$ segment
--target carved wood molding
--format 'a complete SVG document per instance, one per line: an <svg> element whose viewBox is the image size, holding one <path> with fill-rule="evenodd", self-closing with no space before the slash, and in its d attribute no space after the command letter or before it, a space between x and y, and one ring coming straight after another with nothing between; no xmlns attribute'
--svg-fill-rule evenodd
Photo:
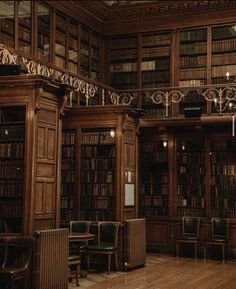
<svg viewBox="0 0 236 289"><path fill-rule="evenodd" d="M42 86L38 86L35 91L35 106L34 110L36 114L40 109L40 99L43 94L44 91Z"/></svg>
<svg viewBox="0 0 236 289"><path fill-rule="evenodd" d="M236 8L236 1L224 0L200 0L198 1L163 1L152 2L144 4L134 5L129 5L110 7L106 5L101 1L80 1L77 5L88 11L95 17L99 19L106 24L111 23L127 22L136 20L155 19L162 17L190 16L191 15L198 14L207 13L211 11L221 11L226 9L228 10Z"/></svg>

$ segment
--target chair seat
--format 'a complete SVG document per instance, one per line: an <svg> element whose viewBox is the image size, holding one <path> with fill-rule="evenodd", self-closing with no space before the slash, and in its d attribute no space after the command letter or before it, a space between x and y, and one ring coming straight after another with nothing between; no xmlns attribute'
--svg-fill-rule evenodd
<svg viewBox="0 0 236 289"><path fill-rule="evenodd" d="M194 235L185 235L187 236L183 235L185 236L180 236L176 238L176 241L199 241L199 237L198 237Z"/></svg>
<svg viewBox="0 0 236 289"><path fill-rule="evenodd" d="M87 245L86 248L87 250L100 251L112 251L116 249L116 247L111 245L112 246L102 245Z"/></svg>
<svg viewBox="0 0 236 289"><path fill-rule="evenodd" d="M20 274L25 272L26 270L25 268L9 267L5 268L0 268L0 275L3 274Z"/></svg>
<svg viewBox="0 0 236 289"><path fill-rule="evenodd" d="M69 255L69 259L68 257L69 262L78 261L80 260L80 256L78 255Z"/></svg>

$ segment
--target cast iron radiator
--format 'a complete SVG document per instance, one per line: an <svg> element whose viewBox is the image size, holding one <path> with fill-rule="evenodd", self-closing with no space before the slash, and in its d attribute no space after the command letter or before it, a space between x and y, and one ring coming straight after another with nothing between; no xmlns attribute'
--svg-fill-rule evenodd
<svg viewBox="0 0 236 289"><path fill-rule="evenodd" d="M36 231L34 235L36 240L34 258L33 283L33 289L68 289L68 260L69 244L68 240L69 230L67 229L52 229L46 230Z"/></svg>
<svg viewBox="0 0 236 289"><path fill-rule="evenodd" d="M127 269L131 269L136 267L145 265L146 261L146 224L145 219L129 219L131 220L126 220L125 229L125 233L124 238L125 244L125 268Z"/></svg>

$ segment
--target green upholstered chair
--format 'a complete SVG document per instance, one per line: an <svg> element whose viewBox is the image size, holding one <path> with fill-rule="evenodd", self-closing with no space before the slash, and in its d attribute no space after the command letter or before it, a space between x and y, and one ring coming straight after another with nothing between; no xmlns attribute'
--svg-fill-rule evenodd
<svg viewBox="0 0 236 289"><path fill-rule="evenodd" d="M211 221L211 235L210 237L203 240L204 250L204 261L206 258L206 252L208 248L209 245L220 246L222 247L222 259L224 263L225 257L225 247L227 246L229 239L229 220L224 218L212 218Z"/></svg>
<svg viewBox="0 0 236 289"><path fill-rule="evenodd" d="M70 221L70 234L75 233L85 233L89 232L91 223L90 221Z"/></svg>
<svg viewBox="0 0 236 289"><path fill-rule="evenodd" d="M0 288L7 288L11 289L18 288L22 288L26 289L28 286L27 281L27 277L26 279L28 269L30 264L34 246L35 238L28 236L0 236L0 258L1 262L0 267ZM7 287L1 283L5 281L3 280L7 280Z"/></svg>
<svg viewBox="0 0 236 289"><path fill-rule="evenodd" d="M75 271L76 285L77 286L79 286L79 280L80 264L80 255L74 254L69 254L68 265L69 265L70 273L72 272L74 266ZM69 274L69 279L72 278Z"/></svg>
<svg viewBox="0 0 236 289"><path fill-rule="evenodd" d="M114 255L115 259L116 270L118 271L117 247L118 239L119 222L98 222L98 240L97 244L92 245L88 245L86 246L87 258L88 269L89 271L90 255L96 254L103 255L107 255L108 259L108 274L110 273L111 261L111 256Z"/></svg>
<svg viewBox="0 0 236 289"><path fill-rule="evenodd" d="M200 227L200 218L194 217L182 217L182 235L175 238L176 242L176 256L178 260L179 254L179 244L194 244L195 255L195 259L197 259L197 253L198 245L200 241L200 235L199 237Z"/></svg>

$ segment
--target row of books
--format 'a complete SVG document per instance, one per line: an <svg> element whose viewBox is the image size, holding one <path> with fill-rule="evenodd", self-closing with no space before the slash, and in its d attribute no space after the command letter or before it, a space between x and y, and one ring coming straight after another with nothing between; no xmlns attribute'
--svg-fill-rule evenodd
<svg viewBox="0 0 236 289"><path fill-rule="evenodd" d="M75 159L67 158L65 159L64 157L62 160L62 171L75 171L76 167L76 161Z"/></svg>
<svg viewBox="0 0 236 289"><path fill-rule="evenodd" d="M170 77L170 71L168 70L158 71L154 70L156 71L143 71L142 74L142 82L153 83L159 84L158 83L158 82L169 81Z"/></svg>
<svg viewBox="0 0 236 289"><path fill-rule="evenodd" d="M141 54L143 58L148 57L157 57L170 56L170 46L159 46L161 47L156 47L142 48L141 50Z"/></svg>
<svg viewBox="0 0 236 289"><path fill-rule="evenodd" d="M74 182L64 182L62 183L61 184L61 197L72 198L75 192L75 186Z"/></svg>
<svg viewBox="0 0 236 289"><path fill-rule="evenodd" d="M185 181L188 177L189 181L196 181L193 179L195 176L196 180L197 181L202 181L205 175L205 167L203 166L199 166L197 163L193 165L194 159L192 159L192 165L190 162L189 165L178 165L178 178L180 178L182 177Z"/></svg>
<svg viewBox="0 0 236 289"><path fill-rule="evenodd" d="M24 126L20 125L10 125L6 126L6 125L1 126L1 122L0 125L0 138L2 141L5 140L13 140L13 138L16 142L19 138L19 140L24 140L25 135L25 131Z"/></svg>
<svg viewBox="0 0 236 289"><path fill-rule="evenodd" d="M137 62L127 62L125 63L115 63L110 65L110 72L126 72L137 71ZM151 62L150 65L151 68L153 66ZM155 67L155 62L154 65Z"/></svg>
<svg viewBox="0 0 236 289"><path fill-rule="evenodd" d="M235 163L236 161L236 150L234 151L230 151L230 148L227 143L223 143L222 145L215 144L211 142L210 145L210 150L212 150L210 153L212 163L222 163L222 164L226 163L230 164L231 163ZM220 151L216 151L216 149L218 150Z"/></svg>
<svg viewBox="0 0 236 289"><path fill-rule="evenodd" d="M62 158L65 157L69 158L67 157L74 158L75 156L75 147L73 146L68 146L70 147L66 146L62 146Z"/></svg>
<svg viewBox="0 0 236 289"><path fill-rule="evenodd" d="M177 199L177 206L180 207L184 207L201 208L205 208L205 197L190 196L188 197L178 196Z"/></svg>
<svg viewBox="0 0 236 289"><path fill-rule="evenodd" d="M115 159L98 159L93 158L89 159L82 159L81 162L81 166L83 170L91 170L95 171L99 170L103 171L110 170L114 171L115 167Z"/></svg>
<svg viewBox="0 0 236 289"><path fill-rule="evenodd" d="M180 56L189 55L202 54L206 54L207 52L207 43L205 42L195 42L197 43L181 44L180 47L180 52L179 50Z"/></svg>
<svg viewBox="0 0 236 289"><path fill-rule="evenodd" d="M86 195L88 196L81 196L80 203L81 201L81 211L86 208L87 211L93 211L99 209L105 209L110 210L108 209L113 209L114 202L114 198L103 196L93 197Z"/></svg>
<svg viewBox="0 0 236 289"><path fill-rule="evenodd" d="M191 69L181 69L179 73L179 77L181 80L188 79L202 79L207 78L207 72L206 68L195 68Z"/></svg>
<svg viewBox="0 0 236 289"><path fill-rule="evenodd" d="M0 217L8 218L11 217L21 217L22 215L22 201L20 200L1 200L0 198Z"/></svg>
<svg viewBox="0 0 236 289"><path fill-rule="evenodd" d="M23 176L24 172L24 161L20 159L5 160L4 158L4 160L0 160L0 177L3 178L8 178L12 177L12 178L20 176L20 177Z"/></svg>
<svg viewBox="0 0 236 289"><path fill-rule="evenodd" d="M211 195L214 200L214 198L223 197L232 197L236 196L236 186L232 186L228 184L226 185L220 184L222 185L212 185L211 188Z"/></svg>
<svg viewBox="0 0 236 289"><path fill-rule="evenodd" d="M216 197L211 199L211 208L216 209L216 208L219 209L236 209L236 200L234 195L234 198L231 199L227 198L220 198Z"/></svg>
<svg viewBox="0 0 236 289"><path fill-rule="evenodd" d="M62 171L61 174L61 182L64 183L74 183L75 181L75 173L74 171L66 170L67 171Z"/></svg>
<svg viewBox="0 0 236 289"><path fill-rule="evenodd" d="M75 142L76 138L75 140L76 135L74 130L63 130L62 137L62 145L74 145L75 143Z"/></svg>
<svg viewBox="0 0 236 289"><path fill-rule="evenodd" d="M186 207L188 208L182 207L178 207L177 210L177 216L184 216L201 217L205 217L206 215L206 209L204 208L192 208Z"/></svg>
<svg viewBox="0 0 236 289"><path fill-rule="evenodd" d="M104 183L109 184L107 183L112 183L114 180L114 173L113 171L109 171L99 170L97 171L82 171L81 174L81 179L82 183L100 183L100 184Z"/></svg>
<svg viewBox="0 0 236 289"><path fill-rule="evenodd" d="M169 189L168 184L164 184L150 183L151 184L144 183L146 184L142 184L141 189L141 195L149 195L158 196L156 195L164 196L168 195L169 191Z"/></svg>
<svg viewBox="0 0 236 289"><path fill-rule="evenodd" d="M212 55L212 66L217 65L222 65L236 63L236 52L231 52L233 53L227 53L221 54L223 53L217 54Z"/></svg>
<svg viewBox="0 0 236 289"><path fill-rule="evenodd" d="M216 52L233 51L236 51L236 40L235 38L231 38L233 39L216 40L212 42L212 51L213 53Z"/></svg>
<svg viewBox="0 0 236 289"><path fill-rule="evenodd" d="M160 151L153 150L152 154L149 150L147 153L144 148L145 158L146 160L150 160L160 162L167 162L168 160L168 152Z"/></svg>
<svg viewBox="0 0 236 289"><path fill-rule="evenodd" d="M166 195L165 197L161 196L140 196L140 206L143 207L148 207L152 206L157 207L168 207L168 198Z"/></svg>
<svg viewBox="0 0 236 289"><path fill-rule="evenodd" d="M201 197L205 195L206 193L206 189L205 185L201 184L202 183L194 184L190 183L187 181L186 181L181 184L178 183L177 186L177 196L190 196L188 197L194 196Z"/></svg>
<svg viewBox="0 0 236 289"><path fill-rule="evenodd" d="M143 166L144 170L144 172L141 176L143 185L144 183L148 184L149 183L150 185L155 184L168 184L168 174L163 172L164 171L158 172L152 170L148 171L145 168L145 166Z"/></svg>
<svg viewBox="0 0 236 289"><path fill-rule="evenodd" d="M112 197L114 194L114 188L113 184L109 183L109 184L96 183L96 184L89 183L87 184L82 184L81 189L81 195L92 196L108 196Z"/></svg>
<svg viewBox="0 0 236 289"><path fill-rule="evenodd" d="M136 48L137 46L137 38L118 38L116 39L112 39L111 44L111 49L117 49L132 48Z"/></svg>
<svg viewBox="0 0 236 289"><path fill-rule="evenodd" d="M220 76L225 77L225 76L227 72L231 74L229 75L235 75L236 64L232 64L234 65L225 65L212 67L212 77L218 77ZM224 84L226 81L226 77L224 80Z"/></svg>
<svg viewBox="0 0 236 289"><path fill-rule="evenodd" d="M200 152L201 148L199 146L199 151L194 151L194 149L189 145L184 142L178 144L178 150L183 149L183 145L185 149L177 153L178 161L178 162L182 164L191 165L193 162L198 165L201 164L203 165L205 161L203 152ZM187 150L186 152L184 151ZM191 150L193 151L190 151Z"/></svg>
<svg viewBox="0 0 236 289"><path fill-rule="evenodd" d="M127 49L125 50L117 50L119 51L113 50L111 52L111 56L110 56L112 61L116 60L131 59L137 59L137 50L135 49Z"/></svg>
<svg viewBox="0 0 236 289"><path fill-rule="evenodd" d="M24 143L22 142L10 142L8 143L0 143L0 157L23 157L24 155Z"/></svg>
<svg viewBox="0 0 236 289"><path fill-rule="evenodd" d="M105 131L103 132L90 132L82 133L81 143L84 144L113 144L114 142L114 138L111 136L109 131L105 132Z"/></svg>
<svg viewBox="0 0 236 289"><path fill-rule="evenodd" d="M143 35L142 38L142 47L154 46L163 45L170 45L170 34L160 34L156 35Z"/></svg>
<svg viewBox="0 0 236 289"><path fill-rule="evenodd" d="M179 87L185 87L198 86L206 84L206 81L204 81L200 79L193 79L189 80L180 80L179 83Z"/></svg>
<svg viewBox="0 0 236 289"><path fill-rule="evenodd" d="M60 208L61 209L68 209L68 211L72 211L74 208L74 199L72 198L67 198L61 197Z"/></svg>
<svg viewBox="0 0 236 289"><path fill-rule="evenodd" d="M179 63L180 68L187 68L202 67L206 67L207 65L207 56L205 55L199 55L197 56L194 55L190 56L185 56L181 57L180 56Z"/></svg>
<svg viewBox="0 0 236 289"><path fill-rule="evenodd" d="M1 180L0 178L0 198L9 197L22 197L23 191L23 181L21 180L14 179L13 181L12 179L6 180Z"/></svg>
<svg viewBox="0 0 236 289"><path fill-rule="evenodd" d="M198 29L196 30L191 30L181 31L180 34L180 40L181 42L186 41L206 41L207 39L207 30L205 29Z"/></svg>
<svg viewBox="0 0 236 289"><path fill-rule="evenodd" d="M232 176L224 175L215 175L211 176L211 184L213 185L220 184L218 185L223 185L236 186L236 175L230 175Z"/></svg>
<svg viewBox="0 0 236 289"><path fill-rule="evenodd" d="M212 164L211 169L211 174L214 175L236 175L236 164L214 164L216 163Z"/></svg>

